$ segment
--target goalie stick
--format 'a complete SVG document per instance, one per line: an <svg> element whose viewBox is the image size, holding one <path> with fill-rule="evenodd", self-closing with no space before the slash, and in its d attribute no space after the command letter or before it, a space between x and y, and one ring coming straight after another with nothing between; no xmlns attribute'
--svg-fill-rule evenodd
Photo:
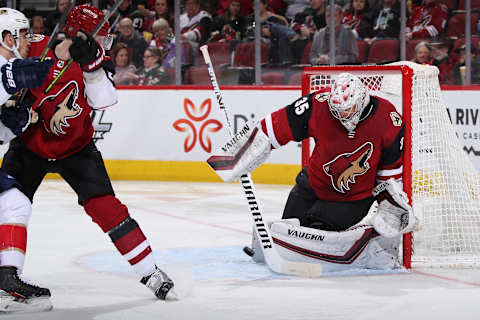
<svg viewBox="0 0 480 320"><path fill-rule="evenodd" d="M289 261L282 258L278 253L273 245L273 240L266 224L263 219L259 203L255 195L255 190L253 182L249 173L241 175L240 181L254 224L254 231L262 246L261 246L267 266L276 273L309 277L319 277L322 273L322 266L318 264L298 262ZM200 48L207 67L217 102L224 115L227 128L231 137L235 136L234 135L225 104L224 105L222 94L220 90L209 54L207 45L200 46Z"/></svg>
<svg viewBox="0 0 480 320"><path fill-rule="evenodd" d="M90 36L94 38L102 27L108 20L113 14L115 12L116 12L119 6L123 1L124 0L116 0L111 9L103 18L98 24L93 31ZM73 62L73 58L70 58L65 66L53 80L46 89L44 93L48 93L56 82L57 82Z"/></svg>

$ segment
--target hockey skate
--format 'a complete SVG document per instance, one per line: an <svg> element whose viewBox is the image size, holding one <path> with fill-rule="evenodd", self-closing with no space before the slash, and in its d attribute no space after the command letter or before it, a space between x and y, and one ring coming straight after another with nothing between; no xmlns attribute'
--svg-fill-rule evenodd
<svg viewBox="0 0 480 320"><path fill-rule="evenodd" d="M178 300L178 297L173 289L174 285L173 281L169 278L167 274L157 267L155 271L151 275L141 278L140 282L148 287L155 295L158 299L163 300Z"/></svg>
<svg viewBox="0 0 480 320"><path fill-rule="evenodd" d="M49 289L30 284L28 283L18 275L18 270L14 267L0 267L0 294L0 312L29 312L48 311L53 308L50 299L51 294Z"/></svg>

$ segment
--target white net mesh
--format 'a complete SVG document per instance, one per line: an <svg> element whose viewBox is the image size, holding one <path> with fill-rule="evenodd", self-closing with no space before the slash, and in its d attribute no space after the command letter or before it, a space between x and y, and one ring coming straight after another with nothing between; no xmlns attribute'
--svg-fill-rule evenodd
<svg viewBox="0 0 480 320"><path fill-rule="evenodd" d="M412 172L412 207L421 223L421 228L413 233L413 249L412 264L421 266L474 267L480 266L480 175L462 149L448 115L446 106L443 100L438 79L438 69L430 66L423 66L408 62L400 62L393 65L405 65L413 69L411 97L402 96L402 70L382 70L381 66L364 68L357 66L351 68L343 66L338 68L319 68L305 74L309 79L311 92L330 85L336 74L343 72L351 72L358 76L369 89L371 94L380 96L389 100L401 112L403 99L411 99L412 147L412 168L403 168Z"/></svg>

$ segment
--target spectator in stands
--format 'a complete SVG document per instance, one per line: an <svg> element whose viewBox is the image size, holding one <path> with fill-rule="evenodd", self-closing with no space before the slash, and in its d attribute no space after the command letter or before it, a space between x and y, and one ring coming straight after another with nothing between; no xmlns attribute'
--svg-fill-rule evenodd
<svg viewBox="0 0 480 320"><path fill-rule="evenodd" d="M44 34L45 36L46 32L45 19L41 16L35 15L37 16L33 16L31 26L32 33L37 34Z"/></svg>
<svg viewBox="0 0 480 320"><path fill-rule="evenodd" d="M427 42L422 41L417 44L414 50L414 57L412 61L419 64L427 64L432 65L433 63L432 49L431 48L428 44Z"/></svg>
<svg viewBox="0 0 480 320"><path fill-rule="evenodd" d="M150 47L155 47L160 49L162 58L162 66L165 68L175 68L176 49L175 38L170 27L168 23L165 19L161 18L153 22L153 29L154 37L150 44ZM181 50L181 58L182 64L185 64L185 58L183 50Z"/></svg>
<svg viewBox="0 0 480 320"><path fill-rule="evenodd" d="M396 0L383 0L381 4L377 5L372 11L367 12L358 29L358 35L370 45L377 39L390 38L398 38L400 29L400 3Z"/></svg>
<svg viewBox="0 0 480 320"><path fill-rule="evenodd" d="M240 11L240 15L245 17L253 12L253 1L249 0L239 0L239 1L241 5ZM220 0L217 5L217 16L220 16L224 14L228 9L231 0Z"/></svg>
<svg viewBox="0 0 480 320"><path fill-rule="evenodd" d="M455 79L455 84L460 85L465 85L466 81L466 69L465 65L466 59L466 45L464 44L458 48L456 52L459 56L459 60L455 65L452 70L454 79ZM477 51L474 45L471 43L471 84L480 84L480 56L476 55Z"/></svg>
<svg viewBox="0 0 480 320"><path fill-rule="evenodd" d="M424 0L424 5L413 7L411 15L407 22L406 29L406 40L409 40L413 38L433 38L439 36L444 32L448 17L448 8L437 0Z"/></svg>
<svg viewBox="0 0 480 320"><path fill-rule="evenodd" d="M350 27L357 37L360 38L358 34L358 30L360 26L361 21L364 19L365 15L369 10L369 4L367 0L351 0L344 11L342 17L342 24L346 25L346 26Z"/></svg>
<svg viewBox="0 0 480 320"><path fill-rule="evenodd" d="M302 12L296 14L291 24L291 28L298 34L291 41L292 52L295 63L300 63L306 46L313 38L315 32L326 26L325 13L325 0L310 0L310 7L308 7Z"/></svg>
<svg viewBox="0 0 480 320"><path fill-rule="evenodd" d="M333 21L330 17L329 10L329 6L327 6L326 15L327 26L318 31L315 35L310 53L310 63L313 65L317 65L329 64L329 43L330 33L329 28L333 25L335 29L335 40L336 44L335 49L335 64L349 64L358 63L359 52L356 37L353 31L349 28L341 24L342 14L342 9L339 5L335 5L334 16Z"/></svg>
<svg viewBox="0 0 480 320"><path fill-rule="evenodd" d="M290 45L290 41L296 37L296 32L288 26L288 22L285 17L273 13L268 10L268 5L267 0L260 0L260 8L261 34L264 41L270 45L270 49L269 51L270 55L269 59L272 64L278 64L287 65L293 63L293 57ZM247 31L246 35L250 41L254 39L254 14L252 14L247 17Z"/></svg>
<svg viewBox="0 0 480 320"><path fill-rule="evenodd" d="M55 11L47 15L45 22L45 25L47 29L46 33L51 34L57 23L60 19L63 13L67 7L69 3L69 0L58 0L57 2L56 9ZM61 39L65 38L65 34L61 33L58 38Z"/></svg>
<svg viewBox="0 0 480 320"><path fill-rule="evenodd" d="M137 68L143 66L143 56L144 52L148 45L142 36L134 29L132 20L127 17L121 19L118 26L119 34L116 38L114 44L122 42L128 45L130 57L133 62Z"/></svg>
<svg viewBox="0 0 480 320"><path fill-rule="evenodd" d="M153 14L144 21L144 30L149 32L154 33L152 28L153 22L161 18L165 19L168 23L171 28L175 27L174 26L174 21L172 13L167 1L168 0L155 0Z"/></svg>
<svg viewBox="0 0 480 320"><path fill-rule="evenodd" d="M450 56L451 44L449 41L441 41L443 42L430 43L430 48L431 46L433 61L434 59L433 65L437 66L439 70L439 79L441 84L454 84L454 79L451 71L455 64L454 59Z"/></svg>
<svg viewBox="0 0 480 320"><path fill-rule="evenodd" d="M213 31L211 37L213 41L226 42L235 41L237 42L243 39L243 33L245 29L245 17L241 15L241 6L242 4L240 0L231 0L225 12L214 19L214 24L213 29L216 31Z"/></svg>
<svg viewBox="0 0 480 320"><path fill-rule="evenodd" d="M159 48L148 47L145 51L143 56L144 62L144 66L136 71L136 75L138 76L137 85L164 85L170 83L170 79L168 73L165 68L161 66L162 60L161 56L162 54Z"/></svg>
<svg viewBox="0 0 480 320"><path fill-rule="evenodd" d="M138 76L135 74L136 68L132 63L128 52L128 48L126 44L120 42L115 45L112 49L112 59L115 66L115 70L114 81L116 85L131 85L137 83Z"/></svg>
<svg viewBox="0 0 480 320"><path fill-rule="evenodd" d="M325 0L310 0L310 6L305 9L304 11L310 18L307 18L307 23L309 19L311 19L312 20L315 27L315 31L314 29L313 32L314 33L322 28L326 27L325 8ZM312 33L312 29L309 29L310 33ZM313 38L313 34L312 35Z"/></svg>
<svg viewBox="0 0 480 320"><path fill-rule="evenodd" d="M287 5L285 16L289 21L293 20L293 19L297 13L303 12L305 9L309 7L309 0L284 0L284 1Z"/></svg>
<svg viewBox="0 0 480 320"><path fill-rule="evenodd" d="M199 0L185 0L185 11L180 17L180 25L182 37L182 41L188 41L194 50L195 53L198 47L209 39L213 21L211 15L206 11L202 9Z"/></svg>

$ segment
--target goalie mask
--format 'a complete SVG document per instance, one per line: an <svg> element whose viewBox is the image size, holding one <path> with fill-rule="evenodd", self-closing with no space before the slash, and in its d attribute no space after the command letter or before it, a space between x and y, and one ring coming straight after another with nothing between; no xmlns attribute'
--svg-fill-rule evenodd
<svg viewBox="0 0 480 320"><path fill-rule="evenodd" d="M29 31L30 27L29 21L23 13L14 9L3 7L5 8L0 8L0 35L1 33L0 42L1 46L8 50L14 52L15 56L21 58L19 51L20 41L20 32L23 30ZM3 34L6 30L11 34L15 41L15 45L11 48L6 45L3 40Z"/></svg>
<svg viewBox="0 0 480 320"><path fill-rule="evenodd" d="M77 35L77 31L81 31L87 34L92 34L98 24L102 21L105 15L104 15L103 11L93 6L86 4L83 5L80 5L72 9L68 16L65 27L65 32L67 37L71 38ZM100 29L97 34L99 36L106 36L110 28L108 21L106 21L104 25Z"/></svg>
<svg viewBox="0 0 480 320"><path fill-rule="evenodd" d="M369 94L359 78L349 73L340 73L336 79L331 89L328 102L330 111L334 117L338 119L341 123L349 132L355 129L360 119L360 117L365 107L369 102Z"/></svg>

